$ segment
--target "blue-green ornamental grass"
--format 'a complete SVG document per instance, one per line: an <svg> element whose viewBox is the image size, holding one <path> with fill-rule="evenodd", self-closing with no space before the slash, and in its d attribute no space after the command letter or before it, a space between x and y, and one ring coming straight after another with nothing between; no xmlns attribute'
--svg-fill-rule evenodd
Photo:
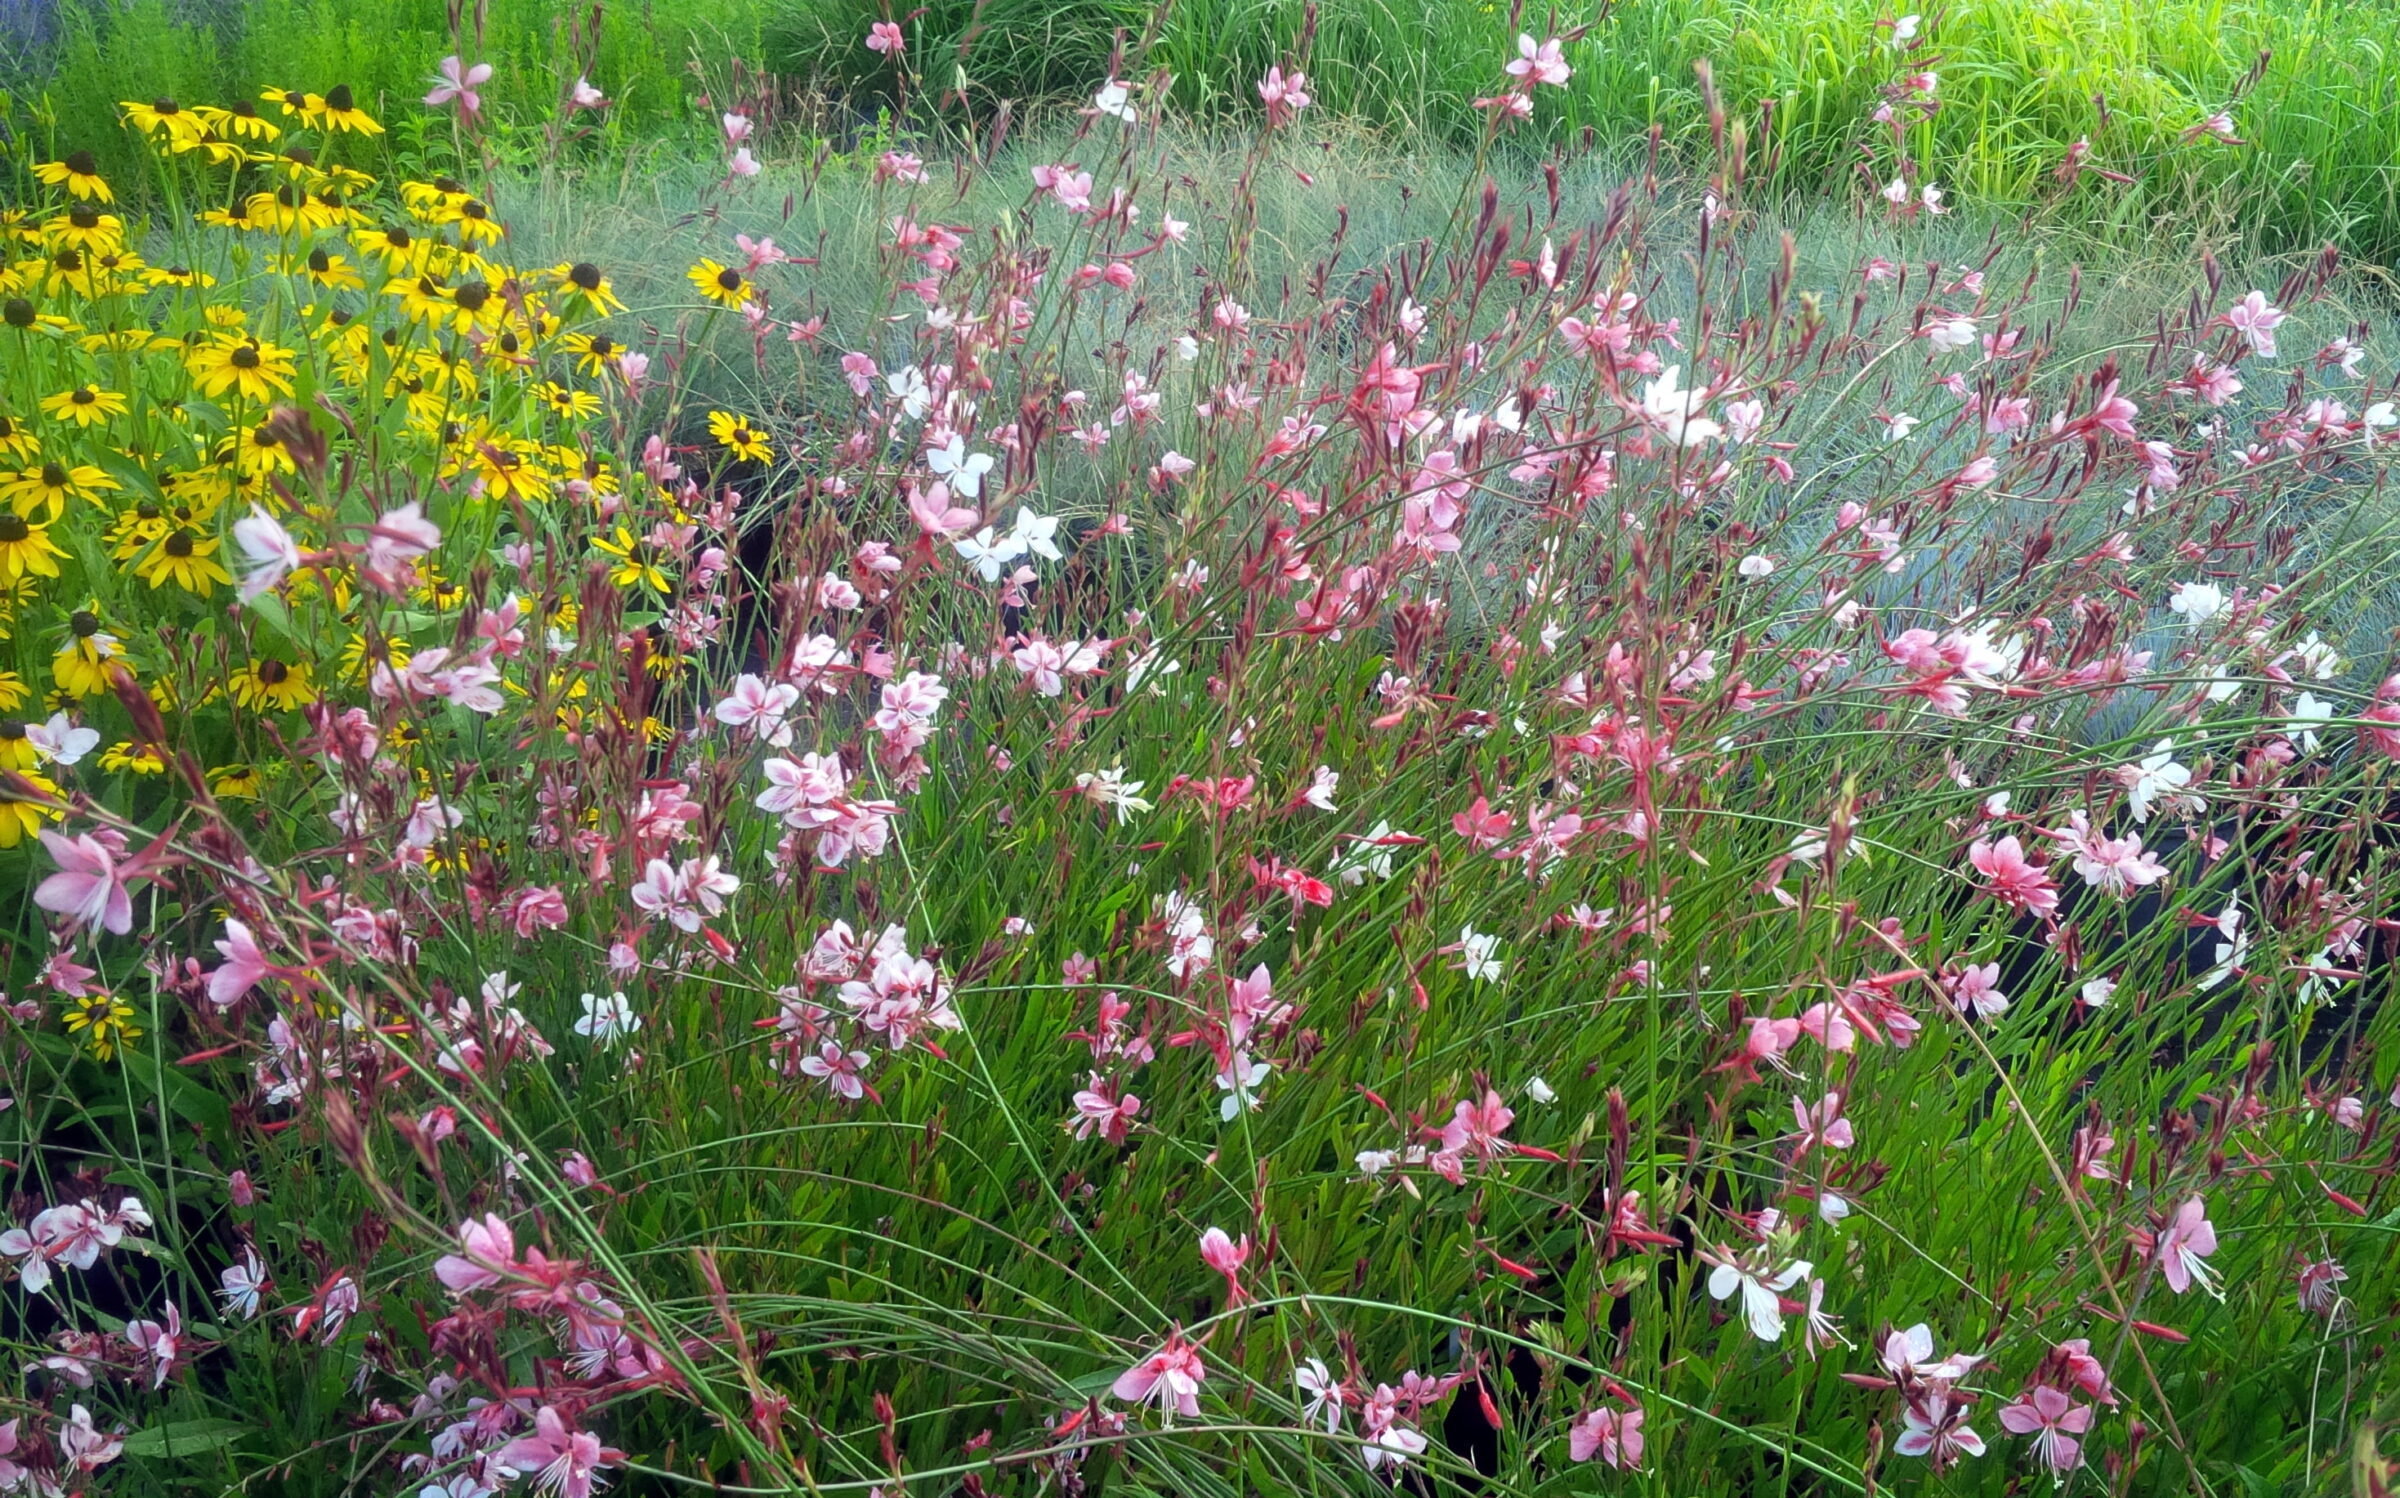
<svg viewBox="0 0 2400 1498"><path fill-rule="evenodd" d="M1915 132L1953 86L1889 17L1858 190L1788 217L1737 131L1688 183L1539 153L1597 38L1523 23L1477 57L1466 143L1395 160L1320 117L1342 60L1281 52L1251 135L1184 133L1146 66L1083 79L1078 113L1021 133L923 117L843 159L789 153L754 101L715 85L696 157L635 177L579 170L569 148L605 101L522 114L475 48L428 50L415 109L300 88L117 102L145 188L65 153L35 155L0 294L0 887L10 891L0 1153L9 1163L0 1485L42 1492L589 1493L2259 1493L2391 1487L2394 1043L2394 354L2373 281L2342 261L2155 257L2105 277L2001 216ZM851 41L905 95L936 90L943 59L861 24Z"/></svg>

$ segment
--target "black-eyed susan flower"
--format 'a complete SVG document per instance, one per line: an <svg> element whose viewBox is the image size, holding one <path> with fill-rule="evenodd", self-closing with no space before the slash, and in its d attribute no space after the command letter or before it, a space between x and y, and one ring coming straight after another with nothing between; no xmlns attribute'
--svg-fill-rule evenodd
<svg viewBox="0 0 2400 1498"><path fill-rule="evenodd" d="M39 768L41 757L28 734L26 724L21 718L0 718L0 770L22 772Z"/></svg>
<svg viewBox="0 0 2400 1498"><path fill-rule="evenodd" d="M154 590L169 583L205 598L219 586L231 586L231 576L214 557L221 543L215 537L201 536L180 527L172 531L134 565L134 572Z"/></svg>
<svg viewBox="0 0 2400 1498"><path fill-rule="evenodd" d="M214 767L207 771L206 780L213 795L226 799L255 799L264 783L258 767L245 762Z"/></svg>
<svg viewBox="0 0 2400 1498"><path fill-rule="evenodd" d="M738 459L761 462L771 461L773 455L771 446L764 435L745 417L722 411L712 411L708 419L710 434L729 454Z"/></svg>
<svg viewBox="0 0 2400 1498"><path fill-rule="evenodd" d="M220 337L208 340L188 351L185 362L201 395L214 400L232 392L249 401L264 405L279 395L290 397L294 391L295 356L290 350L249 337Z"/></svg>
<svg viewBox="0 0 2400 1498"><path fill-rule="evenodd" d="M82 428L98 425L127 411L126 397L121 393L86 384L45 398L39 403L44 412L62 423Z"/></svg>
<svg viewBox="0 0 2400 1498"><path fill-rule="evenodd" d="M553 268L556 292L569 305L580 304L594 316L605 316L624 310L624 304L617 298L611 284L596 265L590 262L578 262Z"/></svg>
<svg viewBox="0 0 2400 1498"><path fill-rule="evenodd" d="M250 100L243 99L221 109L210 108L206 113L208 118L229 137L271 142L280 137L283 128L267 119Z"/></svg>
<svg viewBox="0 0 2400 1498"><path fill-rule="evenodd" d="M713 259L704 257L687 272L687 278L704 298L729 308L737 308L754 298L752 285L741 271L721 264Z"/></svg>
<svg viewBox="0 0 2400 1498"><path fill-rule="evenodd" d="M20 675L13 671L0 670L0 712L13 711L24 704L31 695L31 690Z"/></svg>
<svg viewBox="0 0 2400 1498"><path fill-rule="evenodd" d="M45 777L32 771L20 771L15 778L43 800L22 799L9 784L0 783L0 849L14 848L37 833L46 822L63 819L63 812L44 803L60 798L60 787Z"/></svg>
<svg viewBox="0 0 2400 1498"><path fill-rule="evenodd" d="M206 128L205 123L197 113L183 108L175 99L162 97L150 102L120 101L128 122L141 131L171 145L197 141Z"/></svg>
<svg viewBox="0 0 2400 1498"><path fill-rule="evenodd" d="M5 415L0 415L0 458L31 459L38 451L38 446L28 430Z"/></svg>
<svg viewBox="0 0 2400 1498"><path fill-rule="evenodd" d="M163 774L166 767L164 757L156 746L145 742L125 740L111 745L101 753L99 762L102 769L110 773L128 773L145 777Z"/></svg>
<svg viewBox="0 0 2400 1498"><path fill-rule="evenodd" d="M104 992L94 992L65 999L65 1027L70 1034L79 1038L94 1057L103 1062L111 1061L145 1032L133 1023L135 1010L121 998Z"/></svg>
<svg viewBox="0 0 2400 1498"><path fill-rule="evenodd" d="M577 368L584 373L595 377L605 374L625 347L604 333L569 333L562 342L575 358Z"/></svg>
<svg viewBox="0 0 2400 1498"><path fill-rule="evenodd" d="M352 89L348 84L339 84L326 91L322 101L322 123L330 129L369 135L382 134L384 127L357 105Z"/></svg>
<svg viewBox="0 0 2400 1498"><path fill-rule="evenodd" d="M396 277L414 274L425 266L432 241L420 238L404 224L393 224L371 229L353 238L353 243L362 255L371 255L382 259L389 274Z"/></svg>
<svg viewBox="0 0 2400 1498"><path fill-rule="evenodd" d="M279 107L288 118L298 119L304 124L315 124L326 108L323 96L296 90L269 89L261 93L260 101Z"/></svg>
<svg viewBox="0 0 2400 1498"><path fill-rule="evenodd" d="M330 291L364 289L365 282L355 265L344 256L332 253L320 246L311 250L306 256L285 265L286 274L298 275Z"/></svg>
<svg viewBox="0 0 2400 1498"><path fill-rule="evenodd" d="M34 169L37 180L48 186L64 188L71 196L83 200L110 203L114 201L112 190L99 172L95 158L90 151L76 150L55 161L38 164Z"/></svg>
<svg viewBox="0 0 2400 1498"><path fill-rule="evenodd" d="M247 663L232 673L228 680L235 702L251 710L269 709L287 711L317 700L318 693L307 662L285 662L271 657Z"/></svg>
<svg viewBox="0 0 2400 1498"><path fill-rule="evenodd" d="M0 483L0 496L20 515L29 517L44 510L52 520L63 513L67 499L80 498L97 505L104 504L99 495L121 488L120 483L96 465L76 465L53 461L22 470Z"/></svg>
<svg viewBox="0 0 2400 1498"><path fill-rule="evenodd" d="M60 577L58 562L68 555L50 540L47 527L35 524L13 510L0 510L0 580L11 582L29 576Z"/></svg>
<svg viewBox="0 0 2400 1498"><path fill-rule="evenodd" d="M618 525L612 538L596 539L591 543L596 551L616 559L608 574L610 582L619 587L642 587L662 596L671 591L672 583L659 561L656 549L645 540L637 539L627 526Z"/></svg>
<svg viewBox="0 0 2400 1498"><path fill-rule="evenodd" d="M96 205L79 201L66 211L45 221L38 230L43 240L51 246L66 246L97 253L121 247L124 241L124 226L119 216L102 212Z"/></svg>
<svg viewBox="0 0 2400 1498"><path fill-rule="evenodd" d="M493 217L488 206L479 200L471 198L459 205L454 223L463 243L474 245L490 245L499 241L506 233L498 220Z"/></svg>
<svg viewBox="0 0 2400 1498"><path fill-rule="evenodd" d="M587 419L599 413L600 403L596 395L554 382L543 382L532 390L533 397L557 418L570 421Z"/></svg>
<svg viewBox="0 0 2400 1498"><path fill-rule="evenodd" d="M98 696L111 690L110 672L116 665L131 666L120 639L104 630L95 605L74 612L69 618L66 636L52 660L52 675L60 690L78 699Z"/></svg>

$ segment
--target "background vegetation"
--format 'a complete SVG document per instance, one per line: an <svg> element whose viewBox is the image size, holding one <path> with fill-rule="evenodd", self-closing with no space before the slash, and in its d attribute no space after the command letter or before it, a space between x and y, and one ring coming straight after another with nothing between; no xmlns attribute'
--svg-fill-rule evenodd
<svg viewBox="0 0 2400 1498"><path fill-rule="evenodd" d="M1952 195L1998 206L2060 208L2079 228L2134 243L2163 217L2251 236L2273 250L2333 243L2373 260L2400 254L2400 64L2393 4L2285 0L2002 0L1937 7L1926 0L1942 109L1912 134L1911 148ZM870 21L901 14L927 87L978 111L1081 101L1120 44L1150 39L1149 64L1170 73L1173 106L1199 117L1255 114L1254 79L1293 50L1305 22L1306 0L940 0L912 9L874 0L603 0L582 10L558 0L486 0L479 55L496 66L489 94L500 120L542 115L589 55L591 76L615 101L599 144L612 154L661 138L683 144L712 127L705 80L739 57L772 77L758 100L797 120L800 135L847 149L895 102L890 67L859 44ZM1752 132L1758 185L1775 192L1849 192L1890 57L1883 41L1897 9L1874 0L1640 0L1614 8L1568 53L1577 75L1521 139L1531 147L1586 140L1619 154L1656 130L1679 157L1705 148L1709 126L1693 63L1707 60L1735 127ZM231 0L201 8L162 0L61 0L50 41L21 59L19 124L39 133L112 118L119 97L231 97L270 84L318 89L343 80L386 111L423 93L429 60L456 49L448 13L432 0ZM1345 0L1321 6L1308 69L1320 108L1404 141L1471 142L1478 126L1473 106L1520 26L1543 27L1493 0ZM2137 182L2056 179L2070 147L2088 138L2094 163ZM2218 110L2229 111L2244 145L2185 142L2184 133ZM569 18L591 26L597 53L578 53ZM80 144L123 151L109 129Z"/></svg>

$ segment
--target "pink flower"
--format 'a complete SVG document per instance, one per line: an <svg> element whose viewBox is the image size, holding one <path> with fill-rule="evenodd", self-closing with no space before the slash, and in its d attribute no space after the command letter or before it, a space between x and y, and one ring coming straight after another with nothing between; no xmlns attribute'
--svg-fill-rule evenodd
<svg viewBox="0 0 2400 1498"><path fill-rule="evenodd" d="M2253 289L2217 320L2217 325L2228 326L2244 337L2254 352L2261 358L2275 358L2277 353L2274 331L2285 319L2287 314L2269 302L2264 291Z"/></svg>
<svg viewBox="0 0 2400 1498"><path fill-rule="evenodd" d="M2080 1437L2090 1428L2094 1414L2090 1406L2075 1404L2065 1392L2049 1386L2037 1386L2025 1392L2017 1401L2001 1409L1998 1422L2012 1434L2033 1437L2033 1457L2055 1473L2069 1472L2083 1463Z"/></svg>
<svg viewBox="0 0 2400 1498"><path fill-rule="evenodd" d="M1239 1275L1251 1252L1251 1239L1246 1235L1236 1240L1219 1228L1213 1226L1204 1231L1199 1242L1199 1251L1205 1263L1226 1279L1228 1304L1239 1305L1245 1297L1239 1283Z"/></svg>
<svg viewBox="0 0 2400 1498"><path fill-rule="evenodd" d="M519 1272L512 1232L504 1220L492 1213L478 1221L471 1219L460 1226L459 1235L462 1253L442 1256L434 1265L435 1277L455 1294L493 1288Z"/></svg>
<svg viewBox="0 0 2400 1498"><path fill-rule="evenodd" d="M1963 1455L1981 1456L1986 1448L1980 1436L1964 1423L1969 1406L1955 1399L1946 1386L1934 1386L1909 1401L1903 1412L1903 1432L1893 1447L1901 1455L1930 1457L1937 1472Z"/></svg>
<svg viewBox="0 0 2400 1498"><path fill-rule="evenodd" d="M563 1498L588 1498L600 1483L599 1468L621 1462L624 1453L602 1445L597 1436L589 1432L571 1429L555 1407L545 1405L537 1412L535 1433L512 1440L496 1453L499 1463L534 1476L536 1489Z"/></svg>
<svg viewBox="0 0 2400 1498"><path fill-rule="evenodd" d="M798 1062L798 1070L823 1082L839 1097L854 1101L865 1095L863 1072L870 1059L869 1052L847 1051L835 1040L829 1038L822 1041L817 1054L804 1057Z"/></svg>
<svg viewBox="0 0 2400 1498"><path fill-rule="evenodd" d="M904 48L903 36L898 24L887 21L878 21L870 24L865 44L868 50L894 58L900 56Z"/></svg>
<svg viewBox="0 0 2400 1498"><path fill-rule="evenodd" d="M1847 1149L1855 1143L1853 1126L1843 1114L1844 1098L1840 1092L1829 1092L1813 1107L1797 1096L1790 1099L1799 1132L1799 1153L1803 1154L1813 1147L1821 1146L1830 1149Z"/></svg>
<svg viewBox="0 0 2400 1498"><path fill-rule="evenodd" d="M2043 867L2029 860L2017 836L2002 837L1996 844L1986 839L1977 839L1969 848L1969 863L1986 878L1985 892L2020 910L2047 917L2056 911L2057 892Z"/></svg>
<svg viewBox="0 0 2400 1498"><path fill-rule="evenodd" d="M1999 986L2000 969L1998 962L1966 965L1944 979L1944 986L1962 1012L1972 1018L1995 1019L2009 1007L2009 999Z"/></svg>
<svg viewBox="0 0 2400 1498"><path fill-rule="evenodd" d="M35 889L34 902L39 907L65 917L69 934L91 925L119 935L130 932L133 912L123 873L111 848L99 838L85 834L70 838L44 828L38 836L60 868Z"/></svg>
<svg viewBox="0 0 2400 1498"><path fill-rule="evenodd" d="M2155 1253L2161 1272L2176 1294L2188 1293L2196 1282L2203 1291L2222 1299L2205 1258L2217 1249L2216 1235L2201 1198L2196 1195L2186 1200L2177 1210L2165 1230L2156 1236Z"/></svg>
<svg viewBox="0 0 2400 1498"><path fill-rule="evenodd" d="M234 522L232 529L234 540L252 564L244 573L238 592L240 598L245 604L280 584L290 573L301 565L301 554L293 539L281 524L254 506L249 516Z"/></svg>
<svg viewBox="0 0 2400 1498"><path fill-rule="evenodd" d="M170 1302L166 1307L164 1324L148 1320L137 1320L127 1323L123 1331L124 1339L150 1364L153 1389L161 1388L170 1375L182 1348L184 1330L179 1309Z"/></svg>
<svg viewBox="0 0 2400 1498"><path fill-rule="evenodd" d="M1519 57L1506 65L1506 72L1529 86L1543 84L1562 86L1568 83L1573 71L1563 58L1563 45L1559 39L1551 38L1537 44L1529 34L1520 34L1517 43Z"/></svg>
<svg viewBox="0 0 2400 1498"><path fill-rule="evenodd" d="M1142 1104L1139 1098L1129 1093L1118 1097L1111 1092L1112 1084L1093 1073L1088 1087L1076 1092L1073 1099L1077 1117L1070 1124L1076 1139L1090 1138L1095 1132L1111 1145L1122 1145Z"/></svg>
<svg viewBox="0 0 2400 1498"><path fill-rule="evenodd" d="M595 110L604 107L607 101L602 91L588 81L587 77L579 75L569 92L568 101L573 109Z"/></svg>
<svg viewBox="0 0 2400 1498"><path fill-rule="evenodd" d="M568 920L569 912L561 890L556 887L528 886L515 892L510 901L510 920L519 939L530 939L541 930L563 926Z"/></svg>
<svg viewBox="0 0 2400 1498"><path fill-rule="evenodd" d="M441 60L433 87L422 101L429 107L438 107L457 102L462 117L470 121L479 117L481 99L477 89L493 76L493 67L487 62L465 67L460 56L452 55Z"/></svg>
<svg viewBox="0 0 2400 1498"><path fill-rule="evenodd" d="M1155 1403L1170 1425L1175 1414L1198 1418L1201 1412L1196 1394L1206 1375L1200 1353L1177 1332L1171 1334L1163 1348L1124 1372L1112 1385L1112 1396L1132 1403Z"/></svg>
<svg viewBox="0 0 2400 1498"><path fill-rule="evenodd" d="M1258 94L1265 106L1270 124L1285 123L1296 113L1309 107L1312 101L1305 74L1297 70L1287 75L1278 65L1270 67L1266 75L1257 85Z"/></svg>
<svg viewBox="0 0 2400 1498"><path fill-rule="evenodd" d="M211 1002L221 1007L232 1005L259 982L272 975L274 969L248 926L242 921L227 919L225 939L214 944L226 961L209 974L208 993Z"/></svg>
<svg viewBox="0 0 2400 1498"><path fill-rule="evenodd" d="M1606 1406L1587 1412L1569 1428L1570 1457L1577 1462L1598 1458L1611 1468L1639 1468L1643 1449L1642 1425L1646 1414L1638 1405L1621 1412Z"/></svg>

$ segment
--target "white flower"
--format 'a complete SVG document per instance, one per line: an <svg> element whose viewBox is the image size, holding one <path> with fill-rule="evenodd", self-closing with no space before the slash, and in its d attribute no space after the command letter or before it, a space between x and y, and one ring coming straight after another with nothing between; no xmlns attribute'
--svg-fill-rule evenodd
<svg viewBox="0 0 2400 1498"><path fill-rule="evenodd" d="M2246 958L2250 938L2242 929L2242 914L2236 902L2230 901L2213 923L2222 939L2214 946L2214 966L2197 981L2198 990L2206 991L2222 984Z"/></svg>
<svg viewBox="0 0 2400 1498"><path fill-rule="evenodd" d="M2226 602L2225 594L2217 585L2204 581L2190 581L2178 585L2168 601L2168 607L2194 626L2203 625L2222 611Z"/></svg>
<svg viewBox="0 0 2400 1498"><path fill-rule="evenodd" d="M1973 319L1960 316L1940 319L1926 325L1924 336L1937 354L1974 348L1978 339L1977 326Z"/></svg>
<svg viewBox="0 0 2400 1498"><path fill-rule="evenodd" d="M1887 441L1898 442L1907 439L1914 428L1921 423L1921 418L1906 412L1898 412L1884 417Z"/></svg>
<svg viewBox="0 0 2400 1498"><path fill-rule="evenodd" d="M1785 1325L1779 1302L1780 1293L1808 1277L1814 1267L1809 1261L1796 1261L1771 1274L1766 1267L1747 1262L1723 1262L1712 1270L1707 1286L1712 1297L1724 1301L1738 1290L1741 1295L1745 1320L1752 1334L1763 1341L1778 1341Z"/></svg>
<svg viewBox="0 0 2400 1498"><path fill-rule="evenodd" d="M96 730L73 725L63 713L56 713L43 723L27 723L24 729L25 740L40 758L66 766L73 766L98 746L101 736Z"/></svg>
<svg viewBox="0 0 2400 1498"><path fill-rule="evenodd" d="M1395 834L1388 821L1379 821L1362 840L1354 844L1335 866L1332 873L1344 884L1355 886L1362 884L1370 875L1378 880L1390 879L1393 872L1394 846L1385 841Z"/></svg>
<svg viewBox="0 0 2400 1498"><path fill-rule="evenodd" d="M963 436L953 434L945 446L927 450L924 458L929 469L946 480L952 491L970 500L979 498L983 477L994 466L994 459L988 454L966 452Z"/></svg>
<svg viewBox="0 0 2400 1498"><path fill-rule="evenodd" d="M1746 579L1763 579L1773 574L1777 565L1774 559L1763 554L1751 554L1743 558L1737 565L1737 574Z"/></svg>
<svg viewBox="0 0 2400 1498"><path fill-rule="evenodd" d="M1055 561L1061 560L1063 555L1054 538L1060 525L1059 518L1040 516L1021 506L1010 536L1020 550Z"/></svg>
<svg viewBox="0 0 2400 1498"><path fill-rule="evenodd" d="M1121 766L1112 766L1105 770L1078 774L1075 781L1076 790L1100 806L1115 808L1117 825L1125 825L1134 813L1152 811L1153 805L1139 795L1147 782L1127 779Z"/></svg>
<svg viewBox="0 0 2400 1498"><path fill-rule="evenodd" d="M1256 1092L1273 1070L1271 1063L1253 1060L1237 1051L1215 1079L1217 1086L1227 1094L1220 1102L1221 1121L1230 1122L1243 1110L1255 1111L1260 1105Z"/></svg>
<svg viewBox="0 0 2400 1498"><path fill-rule="evenodd" d="M1319 765L1314 770L1310 786L1303 794L1302 799L1309 805L1321 811L1332 812L1336 810L1334 799L1341 776L1327 766Z"/></svg>
<svg viewBox="0 0 2400 1498"><path fill-rule="evenodd" d="M1470 926L1462 927L1458 949L1460 961L1457 969L1474 981L1500 981L1504 965L1498 960L1499 938L1495 935L1478 933Z"/></svg>
<svg viewBox="0 0 2400 1498"><path fill-rule="evenodd" d="M1642 396L1642 414L1678 446L1691 447L1721 435L1723 427L1702 414L1707 396L1705 390L1680 390L1681 366L1669 366L1648 384Z"/></svg>
<svg viewBox="0 0 2400 1498"><path fill-rule="evenodd" d="M2085 1005L2092 1008L2104 1007L2113 997L2117 986L2114 980L2104 975L2086 981L2080 988L2080 998Z"/></svg>
<svg viewBox="0 0 2400 1498"><path fill-rule="evenodd" d="M1817 1210L1820 1220L1828 1226L1837 1226L1851 1214L1853 1209L1844 1197L1829 1191L1820 1191L1817 1202Z"/></svg>
<svg viewBox="0 0 2400 1498"><path fill-rule="evenodd" d="M1525 1084L1525 1094L1534 1103L1546 1105L1556 1101L1556 1093L1542 1077L1536 1075Z"/></svg>
<svg viewBox="0 0 2400 1498"><path fill-rule="evenodd" d="M2305 753L2315 753L2320 746L2315 727L2329 720L2334 714L2333 705L2317 698L2306 690L2297 695L2285 728Z"/></svg>
<svg viewBox="0 0 2400 1498"><path fill-rule="evenodd" d="M634 1014L624 993L613 992L605 997L587 992L580 997L584 1015L574 1023L574 1030L605 1049L613 1047L617 1041L639 1030L644 1022Z"/></svg>
<svg viewBox="0 0 2400 1498"><path fill-rule="evenodd" d="M1898 17L1892 25L1891 40L1895 47L1905 47L1914 41L1918 36L1922 18L1918 14L1912 13Z"/></svg>
<svg viewBox="0 0 2400 1498"><path fill-rule="evenodd" d="M1129 124L1138 121L1137 113L1129 104L1129 87L1123 82L1112 77L1095 93L1093 106L1096 112L1116 117Z"/></svg>
<svg viewBox="0 0 2400 1498"><path fill-rule="evenodd" d="M932 402L931 390L922 372L913 364L886 375L886 386L891 397L900 402L905 415L911 419L920 419L930 410Z"/></svg>
<svg viewBox="0 0 2400 1498"><path fill-rule="evenodd" d="M2129 807L2137 825L2148 821L2155 804L2163 798L2171 810L2200 803L2200 798L2187 792L2192 776L2190 769L2175 761L2172 740L2161 740L2153 752L2133 766L2121 767L2117 773L2127 786Z"/></svg>
<svg viewBox="0 0 2400 1498"><path fill-rule="evenodd" d="M1014 533L1004 536L999 535L993 526L987 524L973 536L954 540L952 544L957 553L988 583L997 583L1008 570L1008 565L1025 552L1025 541Z"/></svg>

